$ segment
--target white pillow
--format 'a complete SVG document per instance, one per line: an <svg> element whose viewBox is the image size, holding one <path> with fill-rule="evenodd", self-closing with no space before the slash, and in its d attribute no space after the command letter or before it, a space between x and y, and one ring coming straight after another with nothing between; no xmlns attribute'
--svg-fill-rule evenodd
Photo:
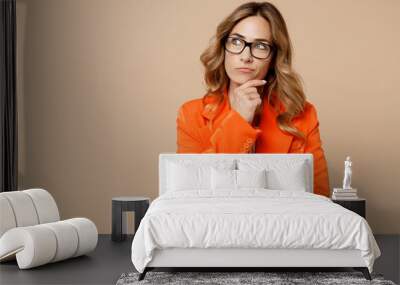
<svg viewBox="0 0 400 285"><path fill-rule="evenodd" d="M267 186L266 188L274 190L282 190L305 191L310 188L309 176L310 170L308 164L305 160L292 160L286 159L272 160L244 159L238 161L238 168L241 170L257 170L265 169L267 178Z"/></svg>
<svg viewBox="0 0 400 285"><path fill-rule="evenodd" d="M263 170L236 170L237 180L237 184L238 188L267 188L267 173L265 169L261 169Z"/></svg>
<svg viewBox="0 0 400 285"><path fill-rule="evenodd" d="M226 189L237 190L241 188L266 188L267 182L266 172L264 169L260 170L239 170L219 169L211 168L211 189L215 190L222 189Z"/></svg>
<svg viewBox="0 0 400 285"><path fill-rule="evenodd" d="M218 169L235 169L235 160L218 160L214 161L200 160L177 160L175 161L168 161L166 166L167 168L167 174L166 185L167 191L180 191L198 189L211 189L211 167Z"/></svg>
<svg viewBox="0 0 400 285"><path fill-rule="evenodd" d="M211 169L211 189L215 190L220 189L236 189L236 170L224 169L217 169L213 167Z"/></svg>
<svg viewBox="0 0 400 285"><path fill-rule="evenodd" d="M306 192L308 188L307 177L305 169L306 166L304 162L303 164L298 164L293 166L293 168L276 169L272 169L267 172L267 182L268 180L267 189L280 190L301 191Z"/></svg>

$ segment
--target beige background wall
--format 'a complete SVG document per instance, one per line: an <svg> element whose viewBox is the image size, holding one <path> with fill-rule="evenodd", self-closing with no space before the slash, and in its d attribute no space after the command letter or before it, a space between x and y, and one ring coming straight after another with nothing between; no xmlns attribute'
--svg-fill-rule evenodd
<svg viewBox="0 0 400 285"><path fill-rule="evenodd" d="M202 70L199 57L222 18L244 1L209 1L69 0L17 0L18 40L18 83L19 127L19 176L20 188L41 187L48 189L57 200L62 217L86 216L96 223L100 233L111 233L111 197L122 195L146 195L153 199L157 196L158 176L157 169L159 152L176 152L176 138L175 121L177 108L186 100L201 97L204 93ZM320 129L329 167L331 188L340 186L343 178L343 162L347 154L353 158L353 187L358 187L360 196L367 198L367 218L375 233L400 233L400 166L400 135L397 128L400 118L399 54L400 0L358 0L306 1L274 0L287 22L294 48L294 66L303 78L308 99L317 107L320 123Z"/></svg>

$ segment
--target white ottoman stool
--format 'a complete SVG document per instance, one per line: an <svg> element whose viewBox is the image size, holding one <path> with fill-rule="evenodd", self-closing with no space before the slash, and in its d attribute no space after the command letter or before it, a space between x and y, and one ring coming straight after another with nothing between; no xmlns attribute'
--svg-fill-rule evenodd
<svg viewBox="0 0 400 285"><path fill-rule="evenodd" d="M97 228L93 222L85 218L75 218L62 221L59 221L59 214L57 206L53 198L46 190L40 189L28 189L30 190L6 192L0 193L0 262L16 258L18 265L20 269L26 269L61 260L82 255L94 250L97 244L98 238Z"/></svg>

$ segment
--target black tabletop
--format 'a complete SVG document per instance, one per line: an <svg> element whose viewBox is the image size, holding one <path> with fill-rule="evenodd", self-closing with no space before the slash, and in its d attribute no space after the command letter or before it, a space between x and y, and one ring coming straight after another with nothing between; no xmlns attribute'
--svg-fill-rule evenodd
<svg viewBox="0 0 400 285"><path fill-rule="evenodd" d="M147 197L135 196L123 196L119 197L114 197L113 196L112 201L119 201L124 202L129 201L127 202L132 201L144 201L149 200L151 199Z"/></svg>

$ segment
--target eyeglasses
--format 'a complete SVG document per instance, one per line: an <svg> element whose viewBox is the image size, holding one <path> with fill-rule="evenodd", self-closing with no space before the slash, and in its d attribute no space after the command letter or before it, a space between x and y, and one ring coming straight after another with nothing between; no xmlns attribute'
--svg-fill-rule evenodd
<svg viewBox="0 0 400 285"><path fill-rule="evenodd" d="M258 59L268 59L271 55L273 53L274 47L273 45L264 42L258 41L252 42L248 42L240 38L236 37L228 37L225 42L225 49L229 52L233 53L234 54L238 54L242 53L245 48L245 47L249 46L250 50L250 54L254 57Z"/></svg>

